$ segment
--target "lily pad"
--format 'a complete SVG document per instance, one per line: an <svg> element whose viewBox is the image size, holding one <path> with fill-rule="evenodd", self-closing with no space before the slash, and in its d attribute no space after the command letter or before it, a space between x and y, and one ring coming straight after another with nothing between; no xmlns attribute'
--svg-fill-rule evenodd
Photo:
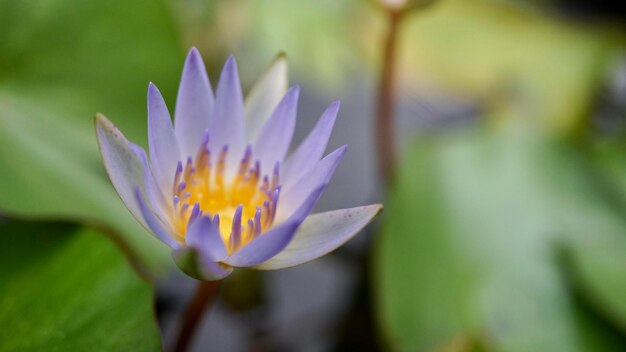
<svg viewBox="0 0 626 352"><path fill-rule="evenodd" d="M36 223L5 221L0 224L0 280L2 287L0 294L0 351L83 351L96 349L102 351L156 351L160 349L160 339L152 308L152 290L149 284L141 280L128 264L114 244L101 233L65 224Z"/></svg>
<svg viewBox="0 0 626 352"><path fill-rule="evenodd" d="M428 350L461 344L467 350L474 346L503 351L586 351L592 343L596 350L612 350L625 340L607 341L598 329L588 329L588 314L580 314L579 300L581 296L596 314L612 324L614 329L624 331L623 276L626 260L625 225L623 219L596 194L591 180L576 159L579 155L574 148L551 140L541 133L518 125L488 132L480 128L418 141L403 160L384 220L384 230L376 249L376 285L383 334L389 344L396 350ZM560 260L564 251L573 259L568 266ZM573 281L563 271L574 272Z"/></svg>

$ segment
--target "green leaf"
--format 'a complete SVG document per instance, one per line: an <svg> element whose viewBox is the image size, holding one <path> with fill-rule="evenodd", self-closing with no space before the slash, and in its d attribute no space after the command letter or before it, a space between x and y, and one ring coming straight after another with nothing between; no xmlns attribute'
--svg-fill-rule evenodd
<svg viewBox="0 0 626 352"><path fill-rule="evenodd" d="M552 184L559 202L556 208L562 220L562 229L565 235L562 241L567 257L572 282L583 297L597 310L597 314L602 316L626 333L626 301L623 296L626 291L626 225L624 195L624 180L626 168L617 164L626 159L624 153L600 151L600 162L598 162L598 151L594 149L590 155L584 157L574 154L571 150L561 149L560 154L567 157L551 164L551 175L567 175L567 177L556 176Z"/></svg>
<svg viewBox="0 0 626 352"><path fill-rule="evenodd" d="M244 78L248 76L252 77L263 70L265 64L279 52L286 52L289 57L289 70L301 77L320 86L320 91L327 94L331 92L335 95L344 88L350 87L352 82L346 79L346 73L352 70L365 68L363 53L359 51L358 43L360 34L371 41L370 32L371 23L361 20L363 9L371 7L366 2L359 0L300 2L285 0L277 0L265 2L242 2L235 5L229 3L205 2L206 6L214 7L213 18L204 21L211 23L211 30L216 33L226 33L229 45L240 48L238 59ZM221 21L222 18L241 19L243 15L245 20ZM291 16L283 16L286 12Z"/></svg>
<svg viewBox="0 0 626 352"><path fill-rule="evenodd" d="M587 112L593 108L593 102L600 83L606 76L606 66L623 52L624 34L618 25L571 20L552 11L546 11L534 2L505 0L441 0L424 7L428 0L407 1L406 6L421 8L404 18L399 37L397 61L398 79L407 102L411 102L413 92L421 93L429 86L479 102L490 108L521 92L531 92L527 97L527 115L547 130L563 133L580 132L586 125ZM289 55L290 71L294 77L301 77L322 87L320 94L337 95L354 94L354 76L370 80L372 72L378 72L382 55L381 51L388 23L376 0L365 1L361 0L298 2L286 0L231 3L205 2L214 17L204 18L197 37L208 31L227 34L224 40L244 53L240 62L252 72L263 69L255 58L262 57L268 60L278 51L285 50ZM232 21L220 21L222 17L232 18Z"/></svg>
<svg viewBox="0 0 626 352"><path fill-rule="evenodd" d="M392 347L398 350L426 350L448 346L459 339L493 350L512 351L586 351L594 339L604 340L602 336L585 330L587 316L579 315L570 282L562 273L564 268L559 255L561 249L582 251L596 260L592 263L574 253L574 264L583 266L580 284L599 304L590 303L599 315L614 323L623 317L623 303L618 301L623 294L623 265L626 261L623 221L606 207L602 199L593 198L593 189L583 170L572 158L576 153L569 147L550 141L542 134L518 124L490 132L478 129L417 142L401 165L384 220L384 230L376 247L376 276L382 332ZM613 252L606 252L607 246L619 244ZM612 254L599 261L601 253ZM596 248L584 247L593 242Z"/></svg>
<svg viewBox="0 0 626 352"><path fill-rule="evenodd" d="M0 350L5 351L156 351L160 349L160 339L152 308L152 288L134 273L116 247L102 233L60 224L34 223L6 221L0 224L0 280L2 287L0 294Z"/></svg>
<svg viewBox="0 0 626 352"><path fill-rule="evenodd" d="M579 243L572 245L571 251L573 252L572 264L576 283L584 296L605 318L623 331L626 331L626 302L623 297L626 292L626 239L624 235L624 227L620 226L619 232L611 231L616 236L609 236L602 232L598 238L587 238Z"/></svg>
<svg viewBox="0 0 626 352"><path fill-rule="evenodd" d="M403 51L398 64L408 84L430 82L439 87L478 99L488 106L501 103L512 95L526 94L526 115L544 129L561 133L577 132L588 125L585 120L592 106L599 83L605 77L607 64L623 50L624 37L622 32L605 24L601 26L571 21L553 14L533 10L528 6L508 4L491 0L449 0L439 1L422 13L407 20L403 34Z"/></svg>
<svg viewBox="0 0 626 352"><path fill-rule="evenodd" d="M166 248L152 237L132 218L119 199L105 174L97 148L93 120L95 112L104 112L131 140L145 145L146 137L145 93L148 82L153 80L169 98L173 98L183 60L174 21L165 1L144 1L130 2L119 0L100 2L56 0L31 2L0 1L0 141L0 210L13 216L30 218L63 219L97 224L113 230L148 275L154 275L170 262Z"/></svg>
<svg viewBox="0 0 626 352"><path fill-rule="evenodd" d="M593 170L597 170L597 177L602 179L602 181L610 191L614 202L619 203L626 211L626 143L620 142L601 143L593 148L591 155L594 163L592 166Z"/></svg>

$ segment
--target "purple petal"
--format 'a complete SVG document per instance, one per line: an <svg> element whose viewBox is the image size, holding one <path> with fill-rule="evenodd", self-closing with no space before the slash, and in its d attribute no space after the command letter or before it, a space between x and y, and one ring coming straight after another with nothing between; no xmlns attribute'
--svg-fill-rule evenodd
<svg viewBox="0 0 626 352"><path fill-rule="evenodd" d="M335 101L328 107L319 120L314 128L305 139L298 147L287 159L284 164L282 171L283 187L289 188L304 175L308 173L321 158L325 150L333 128L340 105L340 101Z"/></svg>
<svg viewBox="0 0 626 352"><path fill-rule="evenodd" d="M253 149L256 159L260 161L261 165L273 165L277 162L282 162L288 150L293 134L295 126L299 93L299 87L295 86L289 90L280 102L276 107L271 116L261 131L256 141Z"/></svg>
<svg viewBox="0 0 626 352"><path fill-rule="evenodd" d="M172 252L172 257L179 268L184 272L190 276L200 280L213 281L222 279L232 273L233 269L216 262L212 261L204 256L194 248L182 248Z"/></svg>
<svg viewBox="0 0 626 352"><path fill-rule="evenodd" d="M230 248L237 248L240 246L242 238L242 230L241 221L243 208L240 204L236 209L233 217L232 224L232 228L230 236Z"/></svg>
<svg viewBox="0 0 626 352"><path fill-rule="evenodd" d="M289 219L266 232L261 234L242 248L223 261L227 264L238 267L248 267L257 265L266 261L274 256L284 249L290 242L300 225L311 211L324 189L324 187L320 187L312 192L292 215Z"/></svg>
<svg viewBox="0 0 626 352"><path fill-rule="evenodd" d="M162 96L156 86L150 83L148 90L148 136L151 166L160 189L164 190L171 189L177 164L180 159L180 154L177 141L173 130L171 118Z"/></svg>
<svg viewBox="0 0 626 352"><path fill-rule="evenodd" d="M175 133L183 157L194 156L198 149L202 141L204 132L209 126L209 122L213 112L215 100L208 76L201 56L195 47L190 50L185 62L178 92L175 114Z"/></svg>
<svg viewBox="0 0 626 352"><path fill-rule="evenodd" d="M345 144L331 153L315 164L314 168L305 175L297 182L290 187L282 191L278 206L276 217L276 221L280 222L288 217L292 214L293 210L298 208L312 192L321 186L327 185L340 162L343 158L347 150L347 146Z"/></svg>
<svg viewBox="0 0 626 352"><path fill-rule="evenodd" d="M144 187L142 191L147 197L147 198L158 218L165 219L164 214L172 212L171 202L168 202L162 191L158 187L148 164L148 160L144 149L132 143L129 144L130 149L134 152L138 159L141 163L144 171L143 183Z"/></svg>
<svg viewBox="0 0 626 352"><path fill-rule="evenodd" d="M97 114L96 121L96 127L98 140L105 167L114 186L125 204L138 221L152 232L163 242L175 249L178 245L159 221L145 200L145 195L150 184L154 181L147 176L150 172L144 150L128 141L120 131L105 117Z"/></svg>
<svg viewBox="0 0 626 352"><path fill-rule="evenodd" d="M288 75L287 60L285 54L280 54L272 63L260 78L254 84L247 96L245 101L246 137L246 141L254 141L276 106L287 91L288 79Z"/></svg>
<svg viewBox="0 0 626 352"><path fill-rule="evenodd" d="M113 185L122 200L130 211L142 225L147 226L136 203L134 193L136 188L144 188L144 167L141 161L131 147L131 143L126 138L105 116L98 114L96 117L96 129L98 144L106 170Z"/></svg>
<svg viewBox="0 0 626 352"><path fill-rule="evenodd" d="M210 135L209 142L210 150L221 150L223 146L228 145L229 151L228 163L229 165L228 170L236 170L236 166L238 165L245 146L245 126L242 94L235 60L231 55L225 64L217 88L214 116L210 122Z"/></svg>
<svg viewBox="0 0 626 352"><path fill-rule="evenodd" d="M134 192L135 199L136 203L140 210L142 216L148 229L160 240L170 247L174 249L181 247L172 236L153 212L153 211L146 202L143 195L139 188L136 188Z"/></svg>
<svg viewBox="0 0 626 352"><path fill-rule="evenodd" d="M382 209L382 205L378 204L371 205L310 215L301 225L293 239L285 249L267 261L254 268L264 270L271 270L285 268L301 264L322 256L338 248L353 237L379 214Z"/></svg>
<svg viewBox="0 0 626 352"><path fill-rule="evenodd" d="M206 259L214 262L223 260L227 257L228 253L219 231L219 217L212 221L207 216L202 216L191 223L187 231L186 238L186 242L188 246L197 249Z"/></svg>

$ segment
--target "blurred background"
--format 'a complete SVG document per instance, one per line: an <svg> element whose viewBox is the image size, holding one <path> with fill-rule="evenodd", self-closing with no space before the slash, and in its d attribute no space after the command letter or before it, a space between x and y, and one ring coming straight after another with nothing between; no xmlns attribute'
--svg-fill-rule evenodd
<svg viewBox="0 0 626 352"><path fill-rule="evenodd" d="M384 202L384 214L343 248L315 262L276 272L237 271L223 282L218 300L207 312L192 342L191 351L330 351L353 350L450 351L626 351L626 14L620 4L609 1L507 0L384 0L252 1L152 0L138 1L0 0L0 351L172 350L186 305L198 283L176 270L164 245L148 235L123 206L105 174L96 145L92 116L101 111L133 141L146 146L146 91L148 82L157 84L172 111L185 55L192 45L201 51L213 84L228 54L237 57L244 93L280 51L288 54L290 83L302 88L294 146L305 136L331 101L341 99L342 105L328 151L347 143L351 148L318 205L317 211ZM394 150L394 170L378 170L378 123L382 117L392 129L386 141ZM376 114L381 95L391 94L392 109L383 117ZM391 32L397 35L391 61L385 46ZM391 83L384 86L383 66L391 70ZM394 173L386 182L381 175Z"/></svg>

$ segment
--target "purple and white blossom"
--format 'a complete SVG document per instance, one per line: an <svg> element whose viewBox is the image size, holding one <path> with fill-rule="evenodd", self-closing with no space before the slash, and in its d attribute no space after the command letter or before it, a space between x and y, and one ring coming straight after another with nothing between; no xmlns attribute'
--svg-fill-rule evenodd
<svg viewBox="0 0 626 352"><path fill-rule="evenodd" d="M129 141L105 116L98 115L96 119L97 138L106 169L115 188L132 214L160 240L172 249L173 258L181 269L193 277L204 280L219 280L230 274L235 267L250 267L263 270L286 268L312 260L334 250L353 237L381 211L382 205L378 204L314 214L310 213L346 152L348 146L343 146L323 157L339 108L339 102L334 102L328 107L308 136L291 154L287 155L295 127L299 90L298 86L287 89L287 70L285 57L279 57L253 87L245 102L242 94L235 60L231 56L226 62L214 94L200 54L194 47L187 56L178 93L173 124L167 107L157 87L150 82L148 89L148 125L149 159L144 149Z"/></svg>

